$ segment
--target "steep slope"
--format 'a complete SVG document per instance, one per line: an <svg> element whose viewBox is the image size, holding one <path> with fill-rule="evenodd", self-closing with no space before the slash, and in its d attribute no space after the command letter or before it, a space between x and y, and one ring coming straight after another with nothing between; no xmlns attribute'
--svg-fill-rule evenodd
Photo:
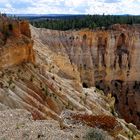
<svg viewBox="0 0 140 140"><path fill-rule="evenodd" d="M78 31L58 31L32 28L33 38L38 41L44 46L52 51L55 55L53 56L54 62L63 72L65 68L65 74L81 82L84 87L88 87L95 86L100 89L101 89L106 93L112 93L116 100L116 108L120 116L126 119L126 121L135 123L140 128L140 103L139 105L140 97L139 93L140 91L139 85L140 83L140 75L139 70L140 66L139 59L140 52L139 48L140 42L140 26L118 25L113 25L110 29L106 30L102 29L92 30L85 29ZM60 76L60 71L56 73ZM39 49L35 47L35 51ZM61 75L62 77L66 77L65 75ZM71 70L73 66L73 72ZM79 74L76 74L78 70Z"/></svg>

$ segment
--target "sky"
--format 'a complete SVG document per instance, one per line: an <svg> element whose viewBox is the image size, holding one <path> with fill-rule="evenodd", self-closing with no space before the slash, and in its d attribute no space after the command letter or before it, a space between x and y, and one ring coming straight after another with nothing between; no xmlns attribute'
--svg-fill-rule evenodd
<svg viewBox="0 0 140 140"><path fill-rule="evenodd" d="M0 12L15 14L115 14L120 15L125 14L140 15L140 0L0 0Z"/></svg>

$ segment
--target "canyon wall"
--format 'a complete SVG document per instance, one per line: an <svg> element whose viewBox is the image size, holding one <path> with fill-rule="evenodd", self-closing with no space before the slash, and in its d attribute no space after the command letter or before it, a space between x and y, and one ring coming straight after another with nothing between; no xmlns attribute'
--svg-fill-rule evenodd
<svg viewBox="0 0 140 140"><path fill-rule="evenodd" d="M82 119L80 126L89 125L89 126L102 128L110 134L114 139L120 137L138 139L140 133L134 125L130 123L126 123L123 119L119 119L114 109L114 103L118 96L120 102L116 106L121 107L119 106L125 107L122 101L127 97L123 94L118 94L117 89L121 89L119 83L118 85L116 91L115 88L116 84L107 79L105 80L107 74L111 74L107 70L107 68L111 70L107 64L106 51L103 47L108 47L108 39L102 37L108 37L111 31L93 31L89 30L71 31L64 32L60 31L55 31L43 29L38 29L34 27L30 26L31 29L31 33L27 31L28 26L24 23L18 25L23 26L25 30L19 31L20 34L15 34L7 38L1 38L4 44L1 48L1 66L6 69L0 69L0 111L2 106L12 109L25 109L31 112L34 120L43 119L56 119L60 124L61 128L68 128L70 125L70 131L75 131L71 129L73 125L77 127L77 123L75 123L77 118ZM115 98L110 94L107 96L101 91L95 87L87 88L82 88L85 87L96 86L99 88L103 88L106 90L111 91L111 86L113 91ZM124 35L119 38L120 45L123 41ZM129 98L128 104L136 100L133 98ZM32 49L32 42L30 38L30 34L34 42L33 51ZM102 72L100 70L105 73L103 77L97 75ZM76 120L66 120L71 119L71 114ZM35 52L36 61L34 62L34 54L33 52ZM33 62L35 63L20 63L23 62ZM138 98L135 106L138 106ZM102 36L98 39L97 34ZM123 82L127 82L124 78ZM72 121L72 125L68 123ZM83 126L81 130L85 130ZM127 105L128 109L131 106ZM118 66L121 67L122 63ZM129 53L125 49L125 52ZM97 74L96 71L100 71ZM16 131L17 129L17 123L16 125ZM78 127L78 131L79 133L79 125ZM11 115L7 117L14 116ZM14 66L15 64L19 65ZM116 63L117 66L118 61Z"/></svg>
<svg viewBox="0 0 140 140"><path fill-rule="evenodd" d="M84 29L77 31L65 31L40 30L40 34L38 37L41 41L41 43L47 46L54 52L61 55L67 55L72 65L76 65L80 73L80 77L83 87L88 87L95 86L100 89L104 90L106 94L111 92L116 100L116 108L120 116L124 118L129 122L134 122L140 129L140 103L139 105L140 97L140 56L140 26L138 25L131 26L127 25L114 25L108 29L100 29L92 30ZM75 71L73 68L73 72Z"/></svg>
<svg viewBox="0 0 140 140"><path fill-rule="evenodd" d="M31 35L29 25L30 24L26 21L19 21L15 19L11 19L7 17L0 16L0 68L4 68L22 63L23 62L34 62L33 42L31 39Z"/></svg>

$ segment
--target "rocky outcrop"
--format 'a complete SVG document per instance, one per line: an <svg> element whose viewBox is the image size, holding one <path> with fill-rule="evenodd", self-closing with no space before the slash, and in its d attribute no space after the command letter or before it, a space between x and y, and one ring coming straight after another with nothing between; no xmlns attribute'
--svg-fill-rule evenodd
<svg viewBox="0 0 140 140"><path fill-rule="evenodd" d="M22 34L30 38L31 38L31 33L29 25L30 24L26 21L21 21L20 24L20 30L21 34Z"/></svg>
<svg viewBox="0 0 140 140"><path fill-rule="evenodd" d="M139 102L140 98L139 94L140 90L139 86L140 84L140 75L139 70L140 66L139 59L140 52L139 48L140 42L140 30L139 26L119 25L114 25L107 30L101 29L91 30L87 29L83 29L79 31L57 31L53 30L37 29L32 32L35 40L38 40L45 46L55 53L54 59L56 64L61 70L65 68L66 69L65 74L61 75L63 77L67 77L64 75L69 75L69 77L73 77L73 79L79 79L84 87L88 87L95 86L100 89L104 90L106 94L111 92L116 100L116 108L119 114L129 122L133 122L140 128L140 106ZM61 62L60 55L63 59L65 62L67 59L67 63ZM34 35L35 31L38 35ZM61 74L58 71L57 74ZM78 76L72 76L76 74ZM79 71L80 75L77 74Z"/></svg>
<svg viewBox="0 0 140 140"><path fill-rule="evenodd" d="M22 63L23 62L33 62L35 61L33 49L33 42L31 39L31 35L29 27L29 23L25 21L21 21L21 22L15 19L11 19L7 17L0 16L0 68L4 68Z"/></svg>

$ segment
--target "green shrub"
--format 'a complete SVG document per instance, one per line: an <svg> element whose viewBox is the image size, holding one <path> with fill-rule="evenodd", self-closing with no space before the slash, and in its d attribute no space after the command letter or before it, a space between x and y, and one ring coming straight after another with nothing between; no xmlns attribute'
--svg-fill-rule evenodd
<svg viewBox="0 0 140 140"><path fill-rule="evenodd" d="M46 84L44 91L45 91L45 95L47 96L51 93L49 93L47 85Z"/></svg>
<svg viewBox="0 0 140 140"><path fill-rule="evenodd" d="M12 82L12 78L10 78L7 82L9 86L11 85L13 81Z"/></svg>
<svg viewBox="0 0 140 140"><path fill-rule="evenodd" d="M33 82L34 76L35 75L31 75L30 77L30 81Z"/></svg>
<svg viewBox="0 0 140 140"><path fill-rule="evenodd" d="M83 140L112 140L112 139L108 134L108 133L100 129L96 128L91 128L93 129L90 129L87 133L83 138L85 139Z"/></svg>

